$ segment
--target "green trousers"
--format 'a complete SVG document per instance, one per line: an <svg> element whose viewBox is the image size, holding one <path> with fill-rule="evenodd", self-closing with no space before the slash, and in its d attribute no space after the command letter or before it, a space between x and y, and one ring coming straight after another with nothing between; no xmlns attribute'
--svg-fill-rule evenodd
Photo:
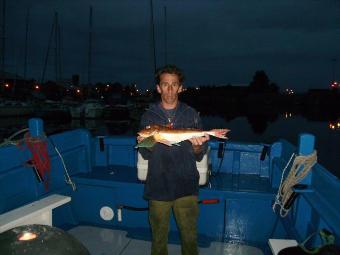
<svg viewBox="0 0 340 255"><path fill-rule="evenodd" d="M171 209L172 209L180 232L181 242L181 247L182 255L198 255L197 236L197 220L199 211L198 204L198 200L197 196L187 196L171 201L163 201L149 200L149 217L152 233L152 246L151 255L167 255L168 253L167 247L168 239L169 225Z"/></svg>

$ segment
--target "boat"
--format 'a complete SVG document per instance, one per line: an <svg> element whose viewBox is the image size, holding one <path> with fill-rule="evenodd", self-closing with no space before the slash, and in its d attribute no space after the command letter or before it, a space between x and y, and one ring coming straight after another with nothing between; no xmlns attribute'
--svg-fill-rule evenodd
<svg viewBox="0 0 340 255"><path fill-rule="evenodd" d="M31 115L34 111L34 107L29 103L20 101L8 100L1 100L0 103L0 117L9 117L24 116Z"/></svg>
<svg viewBox="0 0 340 255"><path fill-rule="evenodd" d="M100 118L102 117L104 113L105 105L100 102L101 101L89 99L79 105L69 107L71 116L76 119L79 118L86 118L93 119Z"/></svg>
<svg viewBox="0 0 340 255"><path fill-rule="evenodd" d="M77 239L92 254L150 254L151 237L148 219L148 203L143 198L144 181L146 177L147 162L143 162L135 148L136 136L92 136L87 129L77 129L45 136L41 119L30 119L26 129L14 135L18 137L27 131L36 144L45 144L50 166L50 173L41 177L36 165L32 164L31 143L25 145L24 140L18 143L7 141L0 149L0 248L5 245L2 236L14 229L32 224L45 225L60 229ZM295 247L310 238L310 248L322 245L318 235L326 232L335 245L340 245L340 180L316 161L315 137L311 134L301 134L297 139L296 147L283 139L271 144L210 140L208 153L200 164L200 178L198 236L200 254L278 254L279 250L290 246ZM309 166L308 172L293 187L289 202L273 210L278 201L278 192L293 169L292 164L296 163L295 159L306 159L303 164L295 165L295 170ZM180 254L180 240L175 222L172 217L169 235L169 254ZM40 248L49 245L40 241Z"/></svg>
<svg viewBox="0 0 340 255"><path fill-rule="evenodd" d="M35 110L34 117L38 117L43 119L45 120L50 119L69 120L70 118L70 113L69 106L60 102L50 100L46 100L43 102L37 103L36 107L35 105Z"/></svg>

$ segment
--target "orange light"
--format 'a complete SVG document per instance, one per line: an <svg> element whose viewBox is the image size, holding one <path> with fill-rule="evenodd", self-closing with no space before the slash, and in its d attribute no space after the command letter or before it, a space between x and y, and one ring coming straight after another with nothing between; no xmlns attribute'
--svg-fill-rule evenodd
<svg viewBox="0 0 340 255"><path fill-rule="evenodd" d="M75 91L79 94L80 93L80 89L78 89Z"/></svg>
<svg viewBox="0 0 340 255"><path fill-rule="evenodd" d="M40 89L39 85L35 85L35 89L38 90Z"/></svg>
<svg viewBox="0 0 340 255"><path fill-rule="evenodd" d="M5 85L6 88L9 88L9 84L7 82Z"/></svg>
<svg viewBox="0 0 340 255"><path fill-rule="evenodd" d="M26 232L22 233L22 234L18 236L18 240L21 241L27 241L35 239L37 236L37 234L30 232Z"/></svg>

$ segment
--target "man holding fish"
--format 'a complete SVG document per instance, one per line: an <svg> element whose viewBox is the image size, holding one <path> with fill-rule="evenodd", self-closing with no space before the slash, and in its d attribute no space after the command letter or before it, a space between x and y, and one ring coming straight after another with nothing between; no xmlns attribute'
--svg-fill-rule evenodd
<svg viewBox="0 0 340 255"><path fill-rule="evenodd" d="M226 139L225 135L229 130L225 129L219 129L208 131L202 131L202 124L198 113L191 107L179 101L178 96L182 91L184 78L182 71L174 65L167 65L156 72L157 91L160 95L161 101L150 106L143 115L141 121L141 130L138 134L137 141L137 146L144 159L148 159L148 173L145 185L144 194L145 199L149 200L149 217L152 233L152 255L168 255L167 247L170 215L172 209L181 235L182 255L198 255L197 238L197 220L199 211L198 206L199 175L196 165L196 161L200 161L206 152L209 134L215 136Z"/></svg>

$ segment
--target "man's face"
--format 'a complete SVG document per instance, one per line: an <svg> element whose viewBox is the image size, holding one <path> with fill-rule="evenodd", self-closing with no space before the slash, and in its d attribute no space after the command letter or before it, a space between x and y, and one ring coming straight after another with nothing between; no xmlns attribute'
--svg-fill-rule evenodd
<svg viewBox="0 0 340 255"><path fill-rule="evenodd" d="M157 84L157 89L158 93L160 93L162 101L163 102L169 105L173 105L177 103L178 99L178 95L182 90L182 85L180 84L179 77L175 74L169 74L165 73L160 76L160 81L158 85Z"/></svg>

